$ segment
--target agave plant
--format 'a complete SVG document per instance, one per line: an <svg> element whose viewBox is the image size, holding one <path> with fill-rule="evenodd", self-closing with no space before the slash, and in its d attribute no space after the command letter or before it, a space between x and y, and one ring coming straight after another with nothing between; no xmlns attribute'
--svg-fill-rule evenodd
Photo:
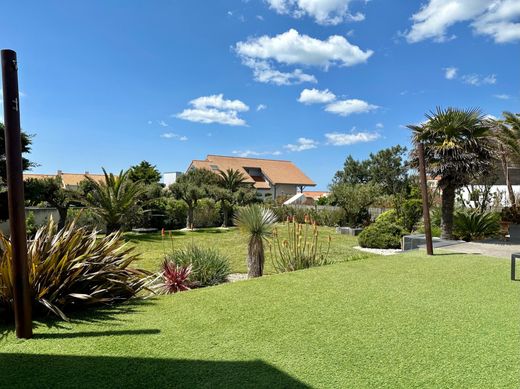
<svg viewBox="0 0 520 389"><path fill-rule="evenodd" d="M481 213L477 212L466 212L460 211L455 214L454 221L454 235L458 238L467 241L477 240L496 235L500 230L500 216L498 213L488 212Z"/></svg>
<svg viewBox="0 0 520 389"><path fill-rule="evenodd" d="M101 239L97 239L96 233L83 228L77 228L74 221L58 231L57 226L51 218L47 224L39 228L28 248L29 272L29 280L35 312L49 311L67 321L64 311L77 307L101 304L111 304L123 301L135 296L146 287L150 273L131 267L138 255L133 248L126 246L119 232L111 234ZM10 311L13 303L13 285L12 272L13 262L11 241L0 233L0 305Z"/></svg>
<svg viewBox="0 0 520 389"><path fill-rule="evenodd" d="M265 262L264 244L264 240L270 236L276 220L276 216L272 211L257 204L254 204L240 209L235 219L235 223L239 228L243 232L248 235L248 255L247 259L248 271L248 277L252 278L262 276Z"/></svg>
<svg viewBox="0 0 520 389"><path fill-rule="evenodd" d="M183 291L190 290L190 286L189 277L193 268L191 264L187 266L179 265L174 262L169 260L164 260L162 267L162 276L164 280L163 284L159 286L167 293L175 293Z"/></svg>

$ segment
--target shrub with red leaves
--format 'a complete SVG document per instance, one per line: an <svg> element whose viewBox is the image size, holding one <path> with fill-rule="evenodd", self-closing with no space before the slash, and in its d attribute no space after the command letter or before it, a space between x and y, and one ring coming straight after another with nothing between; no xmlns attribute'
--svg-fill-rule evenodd
<svg viewBox="0 0 520 389"><path fill-rule="evenodd" d="M180 266L175 263L171 261L165 260L162 266L162 271L164 282L164 288L167 293L175 293L183 291L190 290L190 284L188 278L192 270L192 265L184 266Z"/></svg>

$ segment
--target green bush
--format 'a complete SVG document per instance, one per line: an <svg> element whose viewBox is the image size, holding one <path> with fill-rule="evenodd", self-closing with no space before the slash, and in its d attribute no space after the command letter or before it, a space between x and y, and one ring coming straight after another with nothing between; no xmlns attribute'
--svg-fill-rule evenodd
<svg viewBox="0 0 520 389"><path fill-rule="evenodd" d="M34 212L31 211L27 214L26 219L26 232L28 237L32 237L36 232L38 228L36 225Z"/></svg>
<svg viewBox="0 0 520 389"><path fill-rule="evenodd" d="M179 229L185 227L186 223L188 208L187 204L184 201L171 198L166 198L163 207L163 211L165 216L163 226L168 229Z"/></svg>
<svg viewBox="0 0 520 389"><path fill-rule="evenodd" d="M487 212L481 213L473 211L472 212L460 211L455 213L454 218L454 224L453 233L455 237L466 241L470 241L482 239L495 236L500 232L500 214L495 212Z"/></svg>
<svg viewBox="0 0 520 389"><path fill-rule="evenodd" d="M174 250L171 254L167 255L166 260L172 262L180 267L186 267L191 265L191 272L188 278L189 283L191 287L202 287L214 285L225 282L231 270L228 258L215 249L211 248L201 247L192 244L180 249Z"/></svg>
<svg viewBox="0 0 520 389"><path fill-rule="evenodd" d="M99 239L97 238L96 233L85 228L78 228L73 221L57 232L57 226L51 218L47 224L39 228L28 247L29 273L29 280L35 313L50 311L66 321L65 310L100 304L111 304L121 302L134 296L148 285L150 273L132 267L138 255L132 247L125 247L120 231ZM0 306L8 311L12 310L14 285L11 276L13 263L11 242L0 233Z"/></svg>
<svg viewBox="0 0 520 389"><path fill-rule="evenodd" d="M67 223L70 223L74 221L75 226L78 228L86 228L92 230L102 231L105 229L105 225L103 221L93 212L88 208L70 208L67 214Z"/></svg>
<svg viewBox="0 0 520 389"><path fill-rule="evenodd" d="M401 247L401 238L405 232L400 225L379 221L372 224L363 230L358 237L358 241L361 247L383 249L397 249Z"/></svg>
<svg viewBox="0 0 520 389"><path fill-rule="evenodd" d="M397 213L395 209L391 209L382 213L376 218L375 222L385 223L396 224L400 224L399 219Z"/></svg>
<svg viewBox="0 0 520 389"><path fill-rule="evenodd" d="M422 201L419 199L411 199L403 201L401 208L401 224L405 230L410 232L414 230L417 225L422 218Z"/></svg>
<svg viewBox="0 0 520 389"><path fill-rule="evenodd" d="M271 207L272 210L280 221L286 221L288 217L301 224L305 223L306 216L320 226L324 226L335 227L343 224L346 216L346 213L344 209L338 207L332 208L316 208L292 206L282 206L278 207Z"/></svg>
<svg viewBox="0 0 520 389"><path fill-rule="evenodd" d="M220 210L220 204L215 202L211 199L202 199L197 202L197 205L194 211L194 228L209 227L214 227L222 225L222 220Z"/></svg>

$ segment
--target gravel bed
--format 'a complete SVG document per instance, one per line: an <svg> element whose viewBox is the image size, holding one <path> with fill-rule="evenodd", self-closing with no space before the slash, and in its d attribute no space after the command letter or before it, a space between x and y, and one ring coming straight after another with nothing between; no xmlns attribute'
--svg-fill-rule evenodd
<svg viewBox="0 0 520 389"><path fill-rule="evenodd" d="M381 249L369 248L365 248L358 246L354 246L354 249L361 251L385 256L398 254L403 252L403 250L399 249Z"/></svg>

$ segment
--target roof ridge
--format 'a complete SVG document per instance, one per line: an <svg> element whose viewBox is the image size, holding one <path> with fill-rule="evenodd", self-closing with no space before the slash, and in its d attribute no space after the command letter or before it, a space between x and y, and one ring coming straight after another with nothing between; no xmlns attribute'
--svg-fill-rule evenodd
<svg viewBox="0 0 520 389"><path fill-rule="evenodd" d="M229 156L213 154L208 154L206 160L211 156L216 157L230 158L237 159L241 159L260 160L272 161L281 162L286 162L293 163L292 161L288 160L284 160L268 158L253 158L247 157L233 156Z"/></svg>

